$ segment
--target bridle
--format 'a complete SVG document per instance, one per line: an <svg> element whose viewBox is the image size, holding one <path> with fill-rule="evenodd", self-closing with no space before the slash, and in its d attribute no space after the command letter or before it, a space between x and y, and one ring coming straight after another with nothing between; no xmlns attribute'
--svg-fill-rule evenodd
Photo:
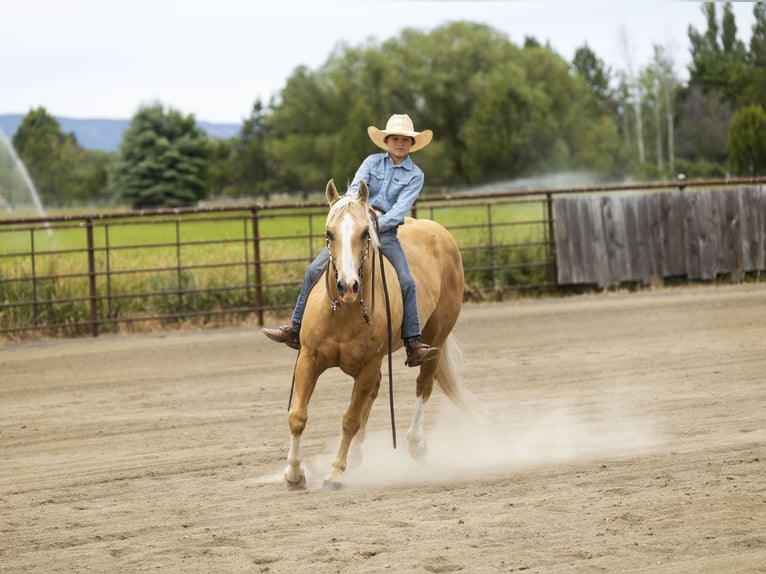
<svg viewBox="0 0 766 574"><path fill-rule="evenodd" d="M371 235L368 234L364 251L357 272L359 279L359 302L362 312L363 317L367 323L370 323L374 317L375 307L375 281L376 275L375 258L380 249L373 250L372 258L371 283L371 306L369 312L364 299L364 286L362 281L364 268L370 253ZM341 302L331 294L332 290L330 284L330 270L333 270L336 286L338 281L338 272L334 257L330 248L330 240L326 236L326 244L329 256L325 276L325 287L328 298L330 302L331 316L333 316ZM375 226L377 231L377 217L373 209L368 208ZM381 271L383 274L383 268L381 265Z"/></svg>

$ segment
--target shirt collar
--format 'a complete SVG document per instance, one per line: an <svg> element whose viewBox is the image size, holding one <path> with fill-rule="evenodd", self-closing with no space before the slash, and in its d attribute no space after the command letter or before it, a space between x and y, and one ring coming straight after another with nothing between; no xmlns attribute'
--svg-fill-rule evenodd
<svg viewBox="0 0 766 574"><path fill-rule="evenodd" d="M393 161L388 153L384 152L385 157L385 161L394 168L402 168L408 170L412 170L414 165L409 154L399 165L394 165Z"/></svg>

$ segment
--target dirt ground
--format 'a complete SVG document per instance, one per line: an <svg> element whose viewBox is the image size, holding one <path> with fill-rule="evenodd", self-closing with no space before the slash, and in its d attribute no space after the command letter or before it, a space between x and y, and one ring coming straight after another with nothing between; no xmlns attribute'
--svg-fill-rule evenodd
<svg viewBox="0 0 766 574"><path fill-rule="evenodd" d="M335 451L350 381L338 371L325 373L313 398L304 445L310 484L304 492L287 492L280 483L288 446L286 411L295 352L267 341L256 329L234 329L3 344L0 348L0 570L11 572L268 572L272 573L609 572L766 572L766 285L657 290L652 292L464 306L456 332L465 353L465 373L487 421L468 420L437 391L425 412L430 451L421 463L408 458L404 437L414 402L413 371L404 367L402 351L393 357L398 448L393 450L386 388L373 409L363 465L346 473L344 489L331 492L320 487Z"/></svg>

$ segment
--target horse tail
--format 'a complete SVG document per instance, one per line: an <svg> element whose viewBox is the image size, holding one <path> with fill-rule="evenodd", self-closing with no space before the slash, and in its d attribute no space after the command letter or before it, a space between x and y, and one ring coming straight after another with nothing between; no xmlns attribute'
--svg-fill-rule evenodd
<svg viewBox="0 0 766 574"><path fill-rule="evenodd" d="M462 375L463 369L463 350L452 332L442 346L435 377L439 386L447 397L457 406L465 412L480 419L485 418L481 415L478 403L473 395L467 387L465 379Z"/></svg>

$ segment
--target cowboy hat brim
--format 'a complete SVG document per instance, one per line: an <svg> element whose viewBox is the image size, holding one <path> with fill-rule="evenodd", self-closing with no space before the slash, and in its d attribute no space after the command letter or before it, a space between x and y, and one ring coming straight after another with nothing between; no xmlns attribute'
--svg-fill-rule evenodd
<svg viewBox="0 0 766 574"><path fill-rule="evenodd" d="M374 126L369 126L367 129L369 136L373 143L384 150L389 150L385 142L385 138L390 135L397 135L411 137L415 140L410 150L411 153L425 147L432 141L433 135L432 130L425 130L421 132L409 131L381 130Z"/></svg>

